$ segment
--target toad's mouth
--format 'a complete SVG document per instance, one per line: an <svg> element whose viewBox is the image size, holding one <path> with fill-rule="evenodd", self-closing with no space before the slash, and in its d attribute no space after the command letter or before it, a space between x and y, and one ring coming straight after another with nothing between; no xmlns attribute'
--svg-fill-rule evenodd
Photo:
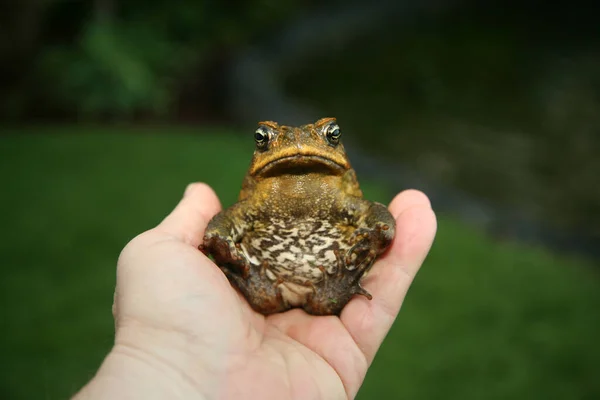
<svg viewBox="0 0 600 400"><path fill-rule="evenodd" d="M318 155L296 154L297 155L286 156L275 159L268 162L255 171L256 175L267 176L273 176L283 174L299 175L313 172L331 174L342 174L348 167L329 158Z"/></svg>

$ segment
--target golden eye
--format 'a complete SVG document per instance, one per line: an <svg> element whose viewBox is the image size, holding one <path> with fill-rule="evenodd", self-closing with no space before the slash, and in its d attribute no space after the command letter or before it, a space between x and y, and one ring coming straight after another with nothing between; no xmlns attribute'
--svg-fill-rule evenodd
<svg viewBox="0 0 600 400"><path fill-rule="evenodd" d="M340 127L336 124L329 124L325 129L325 135L327 140L330 144L334 146L338 144L341 136Z"/></svg>
<svg viewBox="0 0 600 400"><path fill-rule="evenodd" d="M262 127L259 127L255 132L254 137L256 144L259 149L265 149L268 145L270 138L270 133L266 128Z"/></svg>

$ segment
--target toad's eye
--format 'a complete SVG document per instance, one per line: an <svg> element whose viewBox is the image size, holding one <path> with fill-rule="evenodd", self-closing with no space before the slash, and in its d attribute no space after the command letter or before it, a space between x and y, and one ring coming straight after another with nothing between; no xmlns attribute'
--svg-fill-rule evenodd
<svg viewBox="0 0 600 400"><path fill-rule="evenodd" d="M267 146L270 138L270 134L268 130L263 127L259 127L255 132L254 136L256 144L259 149L266 149Z"/></svg>
<svg viewBox="0 0 600 400"><path fill-rule="evenodd" d="M326 127L325 131L325 135L327 140L330 144L334 146L338 144L341 136L340 127L336 124L331 124Z"/></svg>

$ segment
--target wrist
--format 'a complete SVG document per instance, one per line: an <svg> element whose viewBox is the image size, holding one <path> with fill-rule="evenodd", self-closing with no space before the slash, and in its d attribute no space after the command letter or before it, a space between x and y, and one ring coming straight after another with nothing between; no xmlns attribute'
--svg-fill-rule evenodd
<svg viewBox="0 0 600 400"><path fill-rule="evenodd" d="M100 368L92 380L75 396L73 400L118 399L195 399L206 400L210 398L208 394L212 381L208 379L193 365L176 351L162 342L163 338L153 337L152 342L148 342L149 338L144 334L120 331L117 335L116 343L103 362Z"/></svg>

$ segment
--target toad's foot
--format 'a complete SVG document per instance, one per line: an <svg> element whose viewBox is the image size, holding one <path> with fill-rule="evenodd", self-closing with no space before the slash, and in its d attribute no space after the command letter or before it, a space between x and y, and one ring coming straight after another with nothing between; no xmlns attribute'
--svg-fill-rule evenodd
<svg viewBox="0 0 600 400"><path fill-rule="evenodd" d="M348 251L348 255L343 256L336 252L336 256L338 260L338 267L336 272L331 275L326 275L325 279L316 285L314 292L308 299L304 307L305 311L310 314L317 315L339 315L344 307L355 294L366 296L369 300L372 298L371 294L360 285L360 280L369 269L377 256L377 252L361 242L359 242ZM350 253L359 255L361 257L355 259L350 257ZM347 263L346 260L353 260L353 263Z"/></svg>
<svg viewBox="0 0 600 400"><path fill-rule="evenodd" d="M253 265L249 265L248 272L245 276L227 267L221 268L232 285L239 290L252 308L256 311L264 315L285 311L291 307L284 297L282 291L283 280L279 279L272 280L267 277L265 272L268 267L265 261L259 266Z"/></svg>
<svg viewBox="0 0 600 400"><path fill-rule="evenodd" d="M250 272L250 264L247 258L241 250L239 244L234 243L233 240L215 235L205 237L204 242L199 248L206 254L211 254L219 267L234 270L241 274L244 278L248 276Z"/></svg>

